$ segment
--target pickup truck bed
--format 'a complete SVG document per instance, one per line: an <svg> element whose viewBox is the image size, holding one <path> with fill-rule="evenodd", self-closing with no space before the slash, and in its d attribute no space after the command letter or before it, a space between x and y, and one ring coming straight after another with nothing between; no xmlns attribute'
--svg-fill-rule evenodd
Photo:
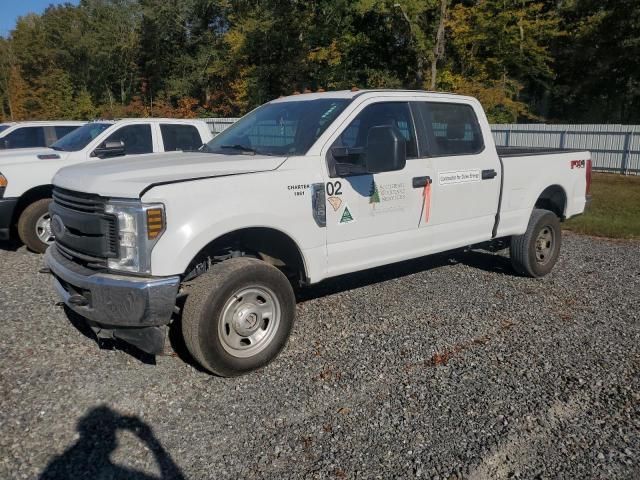
<svg viewBox="0 0 640 480"><path fill-rule="evenodd" d="M499 157L504 157L533 156L554 154L558 154L578 152L582 152L585 150L555 148L537 147L513 147L497 146L496 149Z"/></svg>

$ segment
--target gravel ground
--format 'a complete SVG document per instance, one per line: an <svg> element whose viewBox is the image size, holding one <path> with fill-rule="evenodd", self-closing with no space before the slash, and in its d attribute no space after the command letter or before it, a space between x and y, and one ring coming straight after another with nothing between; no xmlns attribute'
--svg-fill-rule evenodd
<svg viewBox="0 0 640 480"><path fill-rule="evenodd" d="M280 358L264 370L235 380L209 376L179 357L148 358L119 348L99 349L93 339L57 305L48 276L36 273L42 258L15 247L0 252L0 478L166 478L573 478L640 478L640 244L567 235L559 264L549 277L537 281L513 276L505 258L476 253L445 255L343 277L303 291L292 339Z"/></svg>

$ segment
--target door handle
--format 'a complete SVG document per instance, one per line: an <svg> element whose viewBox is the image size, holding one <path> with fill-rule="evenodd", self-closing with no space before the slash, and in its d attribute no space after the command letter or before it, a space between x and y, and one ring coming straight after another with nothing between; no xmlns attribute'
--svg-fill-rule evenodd
<svg viewBox="0 0 640 480"><path fill-rule="evenodd" d="M486 180L495 178L498 174L497 173L494 169L490 169L488 170L483 170L482 173L482 180Z"/></svg>
<svg viewBox="0 0 640 480"><path fill-rule="evenodd" d="M432 181L431 177L427 176L424 176L420 177L414 177L412 180L412 184L413 188L422 188L426 186L427 185L432 183Z"/></svg>

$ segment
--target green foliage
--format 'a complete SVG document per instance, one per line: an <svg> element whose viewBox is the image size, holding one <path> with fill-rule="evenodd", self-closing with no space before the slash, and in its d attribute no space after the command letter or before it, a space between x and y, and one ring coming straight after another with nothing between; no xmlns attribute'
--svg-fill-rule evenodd
<svg viewBox="0 0 640 480"><path fill-rule="evenodd" d="M590 208L585 214L570 220L565 224L565 228L576 232L599 236L615 238L640 238L640 177L605 174L594 174L592 186L593 202Z"/></svg>
<svg viewBox="0 0 640 480"><path fill-rule="evenodd" d="M640 4L634 0L316 0L306 2L298 0L81 0L79 5L50 6L43 14L22 16L7 39L0 39L0 111L3 118L84 118L127 115L236 116L281 95L320 89L381 88L430 88L434 66L438 88L478 96L492 121L506 122L550 118L565 121L582 120L594 122L633 121L640 119L640 63L631 61L640 55ZM439 26L444 26L444 36L438 36Z"/></svg>

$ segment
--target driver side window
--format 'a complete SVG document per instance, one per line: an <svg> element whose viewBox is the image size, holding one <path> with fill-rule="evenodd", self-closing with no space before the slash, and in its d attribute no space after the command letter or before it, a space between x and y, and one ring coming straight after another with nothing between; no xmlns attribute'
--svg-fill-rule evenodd
<svg viewBox="0 0 640 480"><path fill-rule="evenodd" d="M124 142L125 150L125 155L153 153L153 145L151 127L149 124L140 124L138 125L130 125L121 128L108 137L104 143L113 142Z"/></svg>
<svg viewBox="0 0 640 480"><path fill-rule="evenodd" d="M331 149L345 149L344 156L340 156L340 163L348 163L364 168L365 164L366 149L370 131L373 127L386 126L395 127L406 141L406 149L407 159L417 158L417 151L414 124L408 102L384 102L370 105L365 107L334 142Z"/></svg>

